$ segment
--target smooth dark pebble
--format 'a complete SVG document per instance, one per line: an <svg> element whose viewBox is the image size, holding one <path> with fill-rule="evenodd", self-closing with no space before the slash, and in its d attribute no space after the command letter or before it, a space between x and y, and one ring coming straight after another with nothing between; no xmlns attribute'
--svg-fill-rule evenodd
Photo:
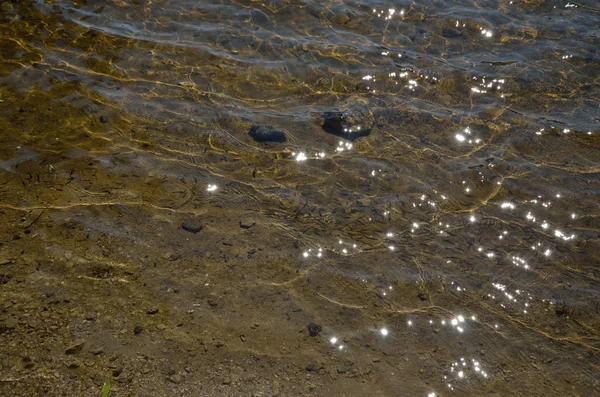
<svg viewBox="0 0 600 397"><path fill-rule="evenodd" d="M203 229L203 226L199 221L195 220L187 220L182 222L181 227L184 230L195 234L199 232Z"/></svg>
<svg viewBox="0 0 600 397"><path fill-rule="evenodd" d="M311 322L307 327L309 332L310 336L314 337L320 335L318 334L322 331L322 327L320 325Z"/></svg>
<svg viewBox="0 0 600 397"><path fill-rule="evenodd" d="M276 142L281 143L286 141L287 139L285 132L281 130L276 129L271 125L262 125L254 124L250 129L248 134L257 142Z"/></svg>

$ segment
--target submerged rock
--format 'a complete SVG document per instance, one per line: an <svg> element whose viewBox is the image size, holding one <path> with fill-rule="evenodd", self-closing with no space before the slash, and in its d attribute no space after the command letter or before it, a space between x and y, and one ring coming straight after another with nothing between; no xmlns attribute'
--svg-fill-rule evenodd
<svg viewBox="0 0 600 397"><path fill-rule="evenodd" d="M363 136L369 135L374 125L374 116L365 103L355 101L344 106L338 111L331 111L323 114L324 123L322 128L327 132L342 137L349 140L354 140Z"/></svg>
<svg viewBox="0 0 600 397"><path fill-rule="evenodd" d="M320 325L311 322L307 327L309 332L309 335L313 337L318 336L322 330L322 328Z"/></svg>
<svg viewBox="0 0 600 397"><path fill-rule="evenodd" d="M184 230L195 234L199 232L203 229L203 224L199 221L194 219L190 219L182 222L181 227Z"/></svg>
<svg viewBox="0 0 600 397"><path fill-rule="evenodd" d="M253 219L249 218L244 218L243 220L242 218L239 222L240 227L244 229L249 229L255 225L255 221Z"/></svg>
<svg viewBox="0 0 600 397"><path fill-rule="evenodd" d="M276 142L281 143L286 141L287 139L285 132L283 130L279 130L270 125L262 125L254 124L250 129L249 136L253 138L257 142Z"/></svg>

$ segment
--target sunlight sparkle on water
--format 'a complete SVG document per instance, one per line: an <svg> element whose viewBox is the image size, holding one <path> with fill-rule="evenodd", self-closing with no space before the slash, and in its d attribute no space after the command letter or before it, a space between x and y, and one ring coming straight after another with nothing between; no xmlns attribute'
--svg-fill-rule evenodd
<svg viewBox="0 0 600 397"><path fill-rule="evenodd" d="M501 204L501 208L505 209L503 208L515 209L516 207L513 203L509 202L504 202Z"/></svg>
<svg viewBox="0 0 600 397"><path fill-rule="evenodd" d="M352 149L353 145L349 142L339 141L338 147L336 148L336 152L341 152L345 150L349 150ZM355 128L357 131L360 131L361 127L362 126L359 126ZM344 131L348 132L347 129ZM352 128L351 131L349 132L352 132Z"/></svg>

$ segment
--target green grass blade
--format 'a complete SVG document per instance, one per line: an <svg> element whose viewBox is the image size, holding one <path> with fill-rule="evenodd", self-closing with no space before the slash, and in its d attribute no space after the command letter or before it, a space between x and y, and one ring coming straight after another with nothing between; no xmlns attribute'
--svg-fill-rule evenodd
<svg viewBox="0 0 600 397"><path fill-rule="evenodd" d="M106 379L102 388L100 397L107 397L109 396L111 384L110 379Z"/></svg>

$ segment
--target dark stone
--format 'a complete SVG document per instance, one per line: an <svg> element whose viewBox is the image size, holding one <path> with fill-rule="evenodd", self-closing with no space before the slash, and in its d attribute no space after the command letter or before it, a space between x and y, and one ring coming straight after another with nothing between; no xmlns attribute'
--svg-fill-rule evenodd
<svg viewBox="0 0 600 397"><path fill-rule="evenodd" d="M100 118L100 122L103 123L107 123L109 121L107 117L105 115L101 115Z"/></svg>
<svg viewBox="0 0 600 397"><path fill-rule="evenodd" d="M138 335L142 333L143 329L143 327L139 325L136 325L134 328L133 333L134 331L134 335Z"/></svg>
<svg viewBox="0 0 600 397"><path fill-rule="evenodd" d="M323 126L324 131L344 138L352 141L364 136L369 135L374 125L374 116L365 104L358 102L347 105L341 111L331 111L323 114L324 123Z"/></svg>
<svg viewBox="0 0 600 397"><path fill-rule="evenodd" d="M571 309L566 303L562 302L557 302L556 306L555 307L555 313L560 316L565 315L567 315L571 314Z"/></svg>
<svg viewBox="0 0 600 397"><path fill-rule="evenodd" d="M197 220L191 219L193 220L187 220L182 222L181 227L184 230L195 234L199 232L203 229L203 225Z"/></svg>
<svg viewBox="0 0 600 397"><path fill-rule="evenodd" d="M455 38L464 36L464 35L461 31L451 28L444 28L442 31L442 36L446 38Z"/></svg>
<svg viewBox="0 0 600 397"><path fill-rule="evenodd" d="M287 139L285 132L281 130L276 129L270 125L263 125L253 124L249 131L249 136L253 138L257 142L276 142L281 143L286 141Z"/></svg>
<svg viewBox="0 0 600 397"><path fill-rule="evenodd" d="M309 363L305 368L306 371L311 372L319 372L323 367L318 365L314 363Z"/></svg>
<svg viewBox="0 0 600 397"><path fill-rule="evenodd" d="M207 303L212 307L214 307L218 306L218 298L216 294L211 293L207 299Z"/></svg>
<svg viewBox="0 0 600 397"><path fill-rule="evenodd" d="M352 367L348 365L344 365L337 368L337 372L340 374L344 374L352 372Z"/></svg>
<svg viewBox="0 0 600 397"><path fill-rule="evenodd" d="M320 325L310 322L312 323L308 324L308 329L310 336L314 337L318 336L321 331L322 331L322 327Z"/></svg>
<svg viewBox="0 0 600 397"><path fill-rule="evenodd" d="M31 358L27 357L23 358L23 364L25 369L33 369L35 365Z"/></svg>
<svg viewBox="0 0 600 397"><path fill-rule="evenodd" d="M112 373L114 377L118 377L122 374L123 370L123 368L124 367L120 366L115 369L114 369Z"/></svg>

